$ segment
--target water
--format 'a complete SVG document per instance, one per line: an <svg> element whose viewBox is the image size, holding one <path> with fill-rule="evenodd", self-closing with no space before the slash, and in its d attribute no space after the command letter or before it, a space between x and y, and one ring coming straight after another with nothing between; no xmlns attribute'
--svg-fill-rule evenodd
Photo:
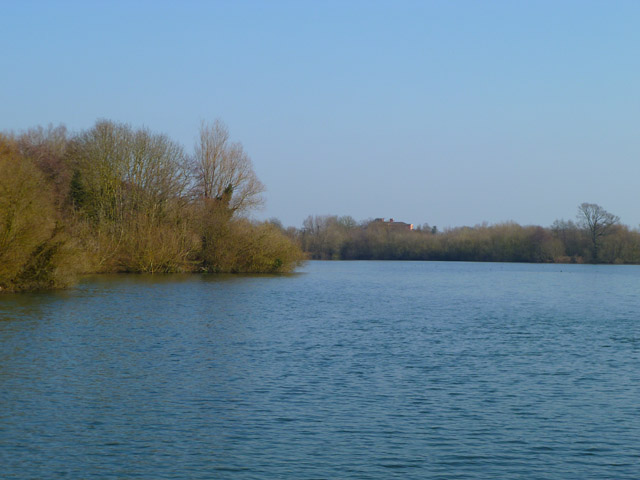
<svg viewBox="0 0 640 480"><path fill-rule="evenodd" d="M7 479L178 479L604 479L637 479L640 475L640 267L402 262L310 262L300 274L279 277L119 276L94 277L68 292L0 296L0 478Z"/></svg>

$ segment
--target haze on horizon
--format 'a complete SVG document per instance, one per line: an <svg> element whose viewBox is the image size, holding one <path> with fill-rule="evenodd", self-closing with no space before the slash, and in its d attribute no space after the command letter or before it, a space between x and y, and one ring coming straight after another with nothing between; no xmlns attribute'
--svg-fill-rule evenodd
<svg viewBox="0 0 640 480"><path fill-rule="evenodd" d="M0 40L5 47L4 75L0 76L0 131L19 131L33 126L64 123L72 132L90 127L101 117L165 133L191 150L201 121L220 118L228 125L232 138L242 142L266 188L266 207L255 215L260 218L278 217L285 225L300 226L309 214L351 215L358 220L379 217L442 227L506 221L547 226L559 218L574 219L580 202L598 203L634 228L640 224L638 179L640 175L640 58L636 52L640 41L640 2L565 1L561 2L460 1L196 2L134 2L26 1L5 4Z"/></svg>

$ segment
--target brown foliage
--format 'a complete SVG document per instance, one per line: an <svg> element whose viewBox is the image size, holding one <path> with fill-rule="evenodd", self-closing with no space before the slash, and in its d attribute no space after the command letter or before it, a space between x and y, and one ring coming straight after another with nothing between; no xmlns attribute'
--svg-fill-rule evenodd
<svg viewBox="0 0 640 480"><path fill-rule="evenodd" d="M115 261L115 269L128 272L163 273L168 273L190 271L193 267L192 259L199 245L198 238L189 228L187 223L178 219L158 221L147 215L139 214L127 221L121 239Z"/></svg>
<svg viewBox="0 0 640 480"><path fill-rule="evenodd" d="M29 159L44 175L53 195L56 205L61 205L67 200L72 176L72 172L65 158L68 144L66 127L61 125L56 127L49 125L46 129L42 127L31 128L17 137L16 144L21 155Z"/></svg>

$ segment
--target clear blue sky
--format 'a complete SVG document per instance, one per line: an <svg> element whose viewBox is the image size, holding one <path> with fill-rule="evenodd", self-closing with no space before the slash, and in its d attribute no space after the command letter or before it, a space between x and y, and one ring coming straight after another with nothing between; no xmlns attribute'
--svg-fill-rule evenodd
<svg viewBox="0 0 640 480"><path fill-rule="evenodd" d="M91 127L97 118L108 118L168 134L191 151L200 121L221 118L252 157L257 174L267 187L266 208L255 215L259 218L279 217L285 225L300 226L307 214L347 214L359 219L382 217L442 227L513 220L523 224L549 225L557 218L574 218L579 202L597 202L635 228L640 222L640 1L276 1L99 1L58 2L4 1L0 33L3 55L0 82L0 130L19 131L32 126L63 123L73 131Z"/></svg>

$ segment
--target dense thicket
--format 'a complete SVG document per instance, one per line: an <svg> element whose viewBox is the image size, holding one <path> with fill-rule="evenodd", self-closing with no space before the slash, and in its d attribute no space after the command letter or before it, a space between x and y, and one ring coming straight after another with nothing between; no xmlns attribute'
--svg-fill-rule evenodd
<svg viewBox="0 0 640 480"><path fill-rule="evenodd" d="M227 128L219 120L211 126L203 124L194 155L188 156L181 146L164 135L110 121L98 121L92 129L70 136L64 127L36 128L19 135L0 134L0 291L13 291L67 286L78 272L201 272L270 273L290 271L302 260L302 252L286 233L271 222L251 222L244 214L260 203L263 187L255 175L250 159L239 144L230 142Z"/></svg>
<svg viewBox="0 0 640 480"><path fill-rule="evenodd" d="M511 222L494 225L482 225L449 229L441 232L427 225L411 231L396 229L383 222L356 222L352 217L322 216L310 216L305 220L303 229L295 232L299 243L310 258L318 259L371 260L428 260L461 261L589 263L640 263L640 232L620 224L618 217L608 213L598 205L583 203L578 210L577 221L556 220L551 227L523 226Z"/></svg>

